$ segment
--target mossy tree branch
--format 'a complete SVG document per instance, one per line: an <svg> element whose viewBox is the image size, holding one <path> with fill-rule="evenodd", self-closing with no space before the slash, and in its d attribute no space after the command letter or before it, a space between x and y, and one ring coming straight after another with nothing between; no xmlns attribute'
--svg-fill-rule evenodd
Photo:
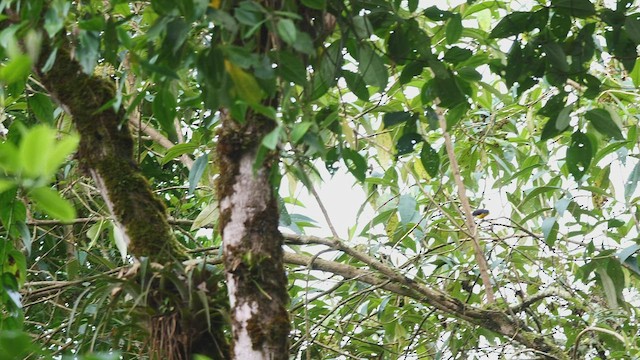
<svg viewBox="0 0 640 360"><path fill-rule="evenodd" d="M116 110L107 105L115 96L115 87L111 80L83 73L80 64L72 58L68 48L64 46L58 47L54 65L45 73L40 70L53 50L49 44L45 44L36 70L44 86L72 117L76 128L81 138L77 157L83 170L90 174L95 181L118 227L122 232L128 244L128 251L135 256L148 256L159 262L164 262L174 259L182 259L186 256L179 246L167 221L166 207L153 193L149 184L136 165L133 156L134 144L127 123L123 108Z"/></svg>

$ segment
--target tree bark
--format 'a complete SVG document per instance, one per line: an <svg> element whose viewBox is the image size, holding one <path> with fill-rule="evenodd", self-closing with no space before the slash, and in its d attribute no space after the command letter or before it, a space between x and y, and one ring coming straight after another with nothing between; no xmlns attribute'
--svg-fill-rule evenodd
<svg viewBox="0 0 640 360"><path fill-rule="evenodd" d="M128 246L128 251L135 256L148 256L159 262L165 262L176 258L184 259L185 255L177 244L167 220L166 209L162 201L155 196L146 178L142 175L134 161L133 154L133 142L125 116L124 109L114 110L110 105L103 109L115 96L115 86L110 80L83 73L80 64L72 58L68 49L63 45L57 50L55 63L47 73L40 72L52 50L45 44L36 70L39 74L43 84L54 98L59 102L72 117L75 126L80 135L80 142L77 156L84 171L91 175Z"/></svg>
<svg viewBox="0 0 640 360"><path fill-rule="evenodd" d="M283 265L283 237L278 230L279 216L276 199L269 178L276 156L272 153L261 163L256 162L261 140L274 126L273 121L249 111L242 124L234 120L227 112L222 111L222 127L219 133L217 151L220 173L217 184L220 207L219 227L222 235L225 270L231 310L232 326L232 359L288 359L290 322L286 306L288 301L287 282Z"/></svg>

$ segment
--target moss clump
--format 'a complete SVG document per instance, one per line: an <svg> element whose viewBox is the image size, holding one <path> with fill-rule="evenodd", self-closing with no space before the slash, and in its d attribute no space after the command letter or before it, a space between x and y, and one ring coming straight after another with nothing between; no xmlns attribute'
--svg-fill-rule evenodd
<svg viewBox="0 0 640 360"><path fill-rule="evenodd" d="M135 164L133 157L134 144L123 109L116 111L110 106L100 110L115 97L115 86L110 80L83 73L81 67L71 56L67 47L58 48L55 64L46 74L41 74L42 82L51 93L66 109L72 116L75 125L81 137L78 152L78 158L84 171L95 171L104 183L109 202L113 204L113 214L119 222L123 224L131 241L129 251L137 257L148 256L155 261L164 262L174 259L185 259L186 255L177 242L167 221L166 210L163 204L153 193L150 186ZM52 50L45 44L42 59L47 59ZM43 67L43 60L38 66Z"/></svg>

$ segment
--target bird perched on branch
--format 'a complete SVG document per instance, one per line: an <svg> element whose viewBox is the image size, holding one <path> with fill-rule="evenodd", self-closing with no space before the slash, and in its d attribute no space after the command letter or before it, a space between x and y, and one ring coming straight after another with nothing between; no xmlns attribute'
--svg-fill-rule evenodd
<svg viewBox="0 0 640 360"><path fill-rule="evenodd" d="M489 215L489 210L485 209L477 209L472 212L472 215L477 218L482 219Z"/></svg>

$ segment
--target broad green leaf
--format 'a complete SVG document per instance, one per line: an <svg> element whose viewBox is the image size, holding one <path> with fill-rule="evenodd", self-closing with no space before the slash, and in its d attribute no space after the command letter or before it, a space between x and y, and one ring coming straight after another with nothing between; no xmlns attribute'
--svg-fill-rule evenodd
<svg viewBox="0 0 640 360"><path fill-rule="evenodd" d="M193 153L199 146L193 143L181 143L183 144L178 144L172 147L165 153L164 157L160 160L160 164L164 165L175 158L185 154Z"/></svg>
<svg viewBox="0 0 640 360"><path fill-rule="evenodd" d="M100 40L99 33L94 31L87 31L81 30L79 38L79 44L76 49L76 53L78 60L85 74L92 74L98 60L100 53L99 55Z"/></svg>
<svg viewBox="0 0 640 360"><path fill-rule="evenodd" d="M568 128L570 121L570 113L572 112L573 108L573 104L571 104L562 109L558 115L556 120L555 122L555 126L556 130L562 132Z"/></svg>
<svg viewBox="0 0 640 360"><path fill-rule="evenodd" d="M353 29L356 35L360 39L367 39L371 36L373 29L372 25L369 21L367 16L356 16L352 18Z"/></svg>
<svg viewBox="0 0 640 360"><path fill-rule="evenodd" d="M471 50L465 49L455 46L453 46L445 52L444 56L444 60L456 64L462 62L472 57L473 53Z"/></svg>
<svg viewBox="0 0 640 360"><path fill-rule="evenodd" d="M312 9L320 10L324 10L326 7L326 0L301 0L301 3L305 6Z"/></svg>
<svg viewBox="0 0 640 360"><path fill-rule="evenodd" d="M55 131L44 125L39 125L29 130L22 140L20 147L20 157L25 174L31 177L36 177L46 175L50 172L48 162L50 154L54 149L55 139Z"/></svg>
<svg viewBox="0 0 640 360"><path fill-rule="evenodd" d="M434 5L424 10L423 15L431 20L438 21L443 21L448 19L455 14L451 12L445 10L441 10L436 6Z"/></svg>
<svg viewBox="0 0 640 360"><path fill-rule="evenodd" d="M76 151L78 145L80 140L79 136L75 134L70 134L72 135L67 135L55 144L50 152L46 163L44 169L44 175L49 176L54 174L67 159L70 155Z"/></svg>
<svg viewBox="0 0 640 360"><path fill-rule="evenodd" d="M619 251L616 255L620 260L621 262L625 262L628 258L640 250L640 245L638 244L633 244Z"/></svg>
<svg viewBox="0 0 640 360"><path fill-rule="evenodd" d="M527 12L520 12L516 11L504 16L491 32L489 36L492 38L505 38L525 32L533 29L532 24L533 13Z"/></svg>
<svg viewBox="0 0 640 360"><path fill-rule="evenodd" d="M177 112L177 102L176 98L167 86L163 86L157 93L153 101L152 106L153 112L155 117L160 124L163 130L167 133L170 140L175 142L177 139L177 134L174 123Z"/></svg>
<svg viewBox="0 0 640 360"><path fill-rule="evenodd" d="M219 216L218 206L217 202L212 202L205 207L198 215L194 221L191 227L191 231L194 231L198 229L215 223Z"/></svg>
<svg viewBox="0 0 640 360"><path fill-rule="evenodd" d="M378 87L378 92L384 91L386 87L388 79L388 73L383 60L371 47L371 46L365 43L359 47L358 69L360 74L364 80L365 83L369 85Z"/></svg>
<svg viewBox="0 0 640 360"><path fill-rule="evenodd" d="M548 42L543 45L543 49L547 56L549 63L554 67L559 70L563 72L569 72L569 65L567 61L566 56L562 48L558 43L554 42Z"/></svg>
<svg viewBox="0 0 640 360"><path fill-rule="evenodd" d="M587 135L579 131L572 133L571 143L567 150L566 159L568 170L574 177L579 182L590 166L593 154L592 144Z"/></svg>
<svg viewBox="0 0 640 360"><path fill-rule="evenodd" d="M1 179L0 177L0 193L1 193L12 188L17 185L14 181L6 179Z"/></svg>
<svg viewBox="0 0 640 360"><path fill-rule="evenodd" d="M291 19L280 19L277 23L277 30L278 34L283 41L290 45L295 43L297 38L297 30L295 25Z"/></svg>
<svg viewBox="0 0 640 360"><path fill-rule="evenodd" d="M416 199L412 196L406 194L400 196L399 200L398 209L398 213L400 217L400 223L405 225L413 221L417 216L417 203Z"/></svg>
<svg viewBox="0 0 640 360"><path fill-rule="evenodd" d="M635 42L636 44L640 44L640 18L638 18L638 14L634 14L626 17L625 21L624 28L629 38Z"/></svg>
<svg viewBox="0 0 640 360"><path fill-rule="evenodd" d="M401 156L413 152L416 145L424 140L421 135L413 132L403 134L398 140L396 144L396 156Z"/></svg>
<svg viewBox="0 0 640 360"><path fill-rule="evenodd" d="M306 77L307 73L304 64L300 58L287 51L279 51L273 55L278 65L276 72L284 79L299 85L305 85L307 81Z"/></svg>
<svg viewBox="0 0 640 360"><path fill-rule="evenodd" d="M596 14L594 4L589 0L551 0L551 8L568 13L572 16L581 18L585 18Z"/></svg>
<svg viewBox="0 0 640 360"><path fill-rule="evenodd" d="M385 113L383 116L383 123L385 128L389 128L399 124L404 123L412 119L414 115L413 113L405 111L395 112Z"/></svg>
<svg viewBox="0 0 640 360"><path fill-rule="evenodd" d="M31 67L32 65L30 57L27 55L20 55L11 59L7 62L0 69L0 80L6 84L12 84L18 82L22 82L26 80L31 71Z"/></svg>
<svg viewBox="0 0 640 360"><path fill-rule="evenodd" d="M369 91L366 86L364 81L360 74L354 73L344 69L343 74L347 84L347 87L360 99L364 101L368 101L370 96Z"/></svg>
<svg viewBox="0 0 640 360"><path fill-rule="evenodd" d="M55 191L47 187L39 187L30 190L28 195L36 204L40 208L52 217L64 221L70 221L76 218L76 211L70 202L62 197Z"/></svg>
<svg viewBox="0 0 640 360"><path fill-rule="evenodd" d="M440 162L439 154L434 150L428 142L424 141L420 156L420 160L423 166L429 175L430 176L435 178L439 174Z"/></svg>
<svg viewBox="0 0 640 360"><path fill-rule="evenodd" d="M189 194L192 194L203 175L205 170L208 165L208 155L204 154L195 160L189 174Z"/></svg>
<svg viewBox="0 0 640 360"><path fill-rule="evenodd" d="M242 69L227 60L224 61L226 71L227 71L230 76L234 84L234 88L238 96L249 103L259 103L264 98L265 94L253 76L246 72Z"/></svg>
<svg viewBox="0 0 640 360"><path fill-rule="evenodd" d="M628 202L634 194L640 179L640 162L637 162L630 174L624 186L624 192L625 200Z"/></svg>
<svg viewBox="0 0 640 360"><path fill-rule="evenodd" d="M294 143L298 143L303 137L307 132L313 123L311 122L300 122L302 123L295 124L291 132L291 141Z"/></svg>
<svg viewBox="0 0 640 360"><path fill-rule="evenodd" d="M446 40L448 44L453 44L457 42L461 37L463 28L462 24L462 20L460 14L455 14L448 20L445 31L446 36Z"/></svg>
<svg viewBox="0 0 640 360"><path fill-rule="evenodd" d="M635 87L640 87L640 60L637 59L633 68L629 75Z"/></svg>
<svg viewBox="0 0 640 360"><path fill-rule="evenodd" d="M368 168L365 158L356 151L351 149L345 148L342 151L342 156L345 163L348 169L354 176L357 180L361 182L365 180L366 176L366 172Z"/></svg>
<svg viewBox="0 0 640 360"><path fill-rule="evenodd" d="M31 96L27 98L27 100L29 107L37 119L42 122L51 125L53 122L53 115L54 107L52 102L49 97L41 93L36 93Z"/></svg>
<svg viewBox="0 0 640 360"><path fill-rule="evenodd" d="M12 143L7 141L7 142L0 143L0 168L10 173L17 174L21 171L24 164L21 159L20 150Z"/></svg>
<svg viewBox="0 0 640 360"><path fill-rule="evenodd" d="M625 140L619 127L613 120L610 114L607 110L603 109L593 109L585 112L585 117L594 127L597 131L604 135L606 135L618 140Z"/></svg>
<svg viewBox="0 0 640 360"><path fill-rule="evenodd" d="M283 130L282 126L277 126L263 138L262 143L262 145L271 150L275 150L279 142L280 136Z"/></svg>
<svg viewBox="0 0 640 360"><path fill-rule="evenodd" d="M545 243L551 247L553 247L557 239L559 226L555 217L549 217L544 220L541 226L541 229L544 237Z"/></svg>

